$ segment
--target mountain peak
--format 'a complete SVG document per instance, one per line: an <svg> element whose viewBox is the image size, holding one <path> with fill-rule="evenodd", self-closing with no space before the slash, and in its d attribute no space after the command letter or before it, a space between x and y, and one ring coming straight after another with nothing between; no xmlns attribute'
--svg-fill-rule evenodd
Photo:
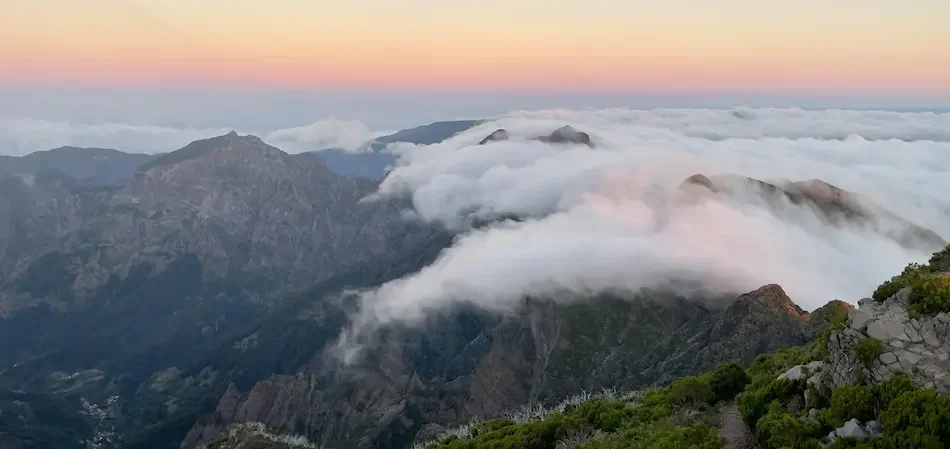
<svg viewBox="0 0 950 449"><path fill-rule="evenodd" d="M780 311L792 318L802 321L807 321L808 314L790 299L782 287L776 284L767 284L754 291L741 295L737 299L735 305L740 305L745 307Z"/></svg>
<svg viewBox="0 0 950 449"><path fill-rule="evenodd" d="M594 147L590 135L584 132L581 132L569 125L566 125L553 131L550 135L543 137L539 140L550 143L563 143L582 144L590 147Z"/></svg>
<svg viewBox="0 0 950 449"><path fill-rule="evenodd" d="M282 150L267 144L257 136L251 135L240 136L234 130L227 134L220 136L195 141L178 150L164 155L140 167L138 172L146 172L154 168L173 166L184 162L201 158L220 152L237 153L243 155L242 160L251 155L263 155L269 158L279 158L287 155Z"/></svg>

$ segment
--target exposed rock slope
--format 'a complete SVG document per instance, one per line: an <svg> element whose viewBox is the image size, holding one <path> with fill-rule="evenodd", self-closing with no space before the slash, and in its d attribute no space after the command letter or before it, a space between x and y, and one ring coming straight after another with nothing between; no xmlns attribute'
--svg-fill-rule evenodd
<svg viewBox="0 0 950 449"><path fill-rule="evenodd" d="M885 381L896 372L908 374L918 385L935 389L943 394L950 394L950 316L945 311L931 317L910 318L907 303L910 288L905 288L881 304L869 299L860 301L860 307L849 314L849 327L840 333L832 335L829 345L830 361L828 368L832 387L851 383L869 381L873 383ZM857 356L855 348L862 341L872 338L881 343L880 352L866 363Z"/></svg>

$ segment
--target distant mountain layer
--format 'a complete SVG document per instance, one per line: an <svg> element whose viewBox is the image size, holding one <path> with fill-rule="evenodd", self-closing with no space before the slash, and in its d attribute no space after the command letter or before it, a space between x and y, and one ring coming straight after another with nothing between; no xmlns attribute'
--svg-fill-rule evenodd
<svg viewBox="0 0 950 449"><path fill-rule="evenodd" d="M132 154L110 149L65 147L35 152L22 157L0 156L0 173L32 176L42 172L57 171L77 181L76 187L101 187L125 185L138 170L145 171L155 165L172 163L181 158L196 157L213 147L204 140L190 144L181 150L165 154ZM383 151L388 144L402 142L426 145L437 143L479 124L481 120L459 120L438 122L402 130L390 135L378 137L366 152L351 152L338 149L327 149L305 153L298 157L313 158L326 164L332 172L342 176L379 180L396 161L396 156Z"/></svg>
<svg viewBox="0 0 950 449"><path fill-rule="evenodd" d="M66 147L36 152L22 157L0 156L0 172L33 176L43 172L58 171L77 181L79 185L88 187L113 186L126 183L139 166L152 160L157 156L144 154L132 154L110 149Z"/></svg>
<svg viewBox="0 0 950 449"><path fill-rule="evenodd" d="M381 179L396 161L396 155L384 152L386 145L399 142L427 145L438 143L482 123L478 120L453 121L437 122L413 128L402 130L391 135L377 138L371 148L363 152L350 152L339 149L328 149L306 153L302 155L316 158L324 162L335 173L344 176L372 179Z"/></svg>

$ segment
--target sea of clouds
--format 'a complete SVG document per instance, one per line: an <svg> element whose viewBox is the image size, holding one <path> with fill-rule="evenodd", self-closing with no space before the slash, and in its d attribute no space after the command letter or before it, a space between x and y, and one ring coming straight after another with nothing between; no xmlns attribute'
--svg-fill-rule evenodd
<svg viewBox="0 0 950 449"><path fill-rule="evenodd" d="M392 144L386 149L400 158L369 202L392 197L411 197L410 219L444 225L458 234L456 241L432 265L408 277L359 293L363 306L350 332L359 334L389 323L412 324L462 303L499 311L511 310L526 295L578 300L606 290L637 290L677 284L711 293L747 292L767 283L778 283L803 307L811 310L834 298L855 302L910 262L927 260L930 249L909 249L868 229L833 227L810 210L789 204L778 215L755 203L718 200L683 201L678 187L690 174L738 174L769 181L820 179L863 196L895 214L950 238L950 113L737 108L731 109L611 109L519 111L499 116L435 145ZM139 152L169 152L197 139L224 134L230 129L186 128L109 123L92 125L29 119L0 118L0 153L17 154L64 145L103 147ZM360 152L380 133L357 121L327 119L308 125L259 133L267 142L292 153L335 147ZM567 124L590 135L595 147L544 143L535 139ZM500 127L510 131L511 139L479 146L481 140ZM512 216L521 217L519 222L496 219Z"/></svg>
<svg viewBox="0 0 950 449"><path fill-rule="evenodd" d="M835 298L855 303L910 262L926 261L935 248L907 248L866 228L832 226L808 208L787 204L779 216L754 203L710 199L684 200L679 186L690 174L738 174L769 181L820 179L858 194L905 219L950 237L950 114L831 110L819 111L736 108L732 110L555 110L515 112L492 120L435 145L393 144L389 149L400 156L397 164L368 201L403 196L412 198L412 218L446 225L460 234L433 264L416 273L361 293L363 307L344 341L391 323L412 324L462 303L503 312L516 307L525 296L543 296L579 300L605 290L637 290L678 284L711 293L749 292L764 284L779 283L800 306L811 310ZM567 124L590 135L595 147L544 143L535 139ZM512 133L509 140L478 145L484 137L500 127ZM523 218L474 228L472 224L510 216Z"/></svg>

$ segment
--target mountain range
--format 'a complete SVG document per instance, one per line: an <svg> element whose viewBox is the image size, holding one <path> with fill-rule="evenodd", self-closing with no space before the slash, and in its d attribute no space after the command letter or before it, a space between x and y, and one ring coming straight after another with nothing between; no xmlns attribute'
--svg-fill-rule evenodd
<svg viewBox="0 0 950 449"><path fill-rule="evenodd" d="M343 292L395 280L429 265L455 238L453 231L405 218L408 199L362 201L378 187L384 165L341 152L291 155L256 138L231 132L152 157L111 151L65 148L0 162L0 341L0 367L0 448L192 448L212 441L230 424L256 420L279 432L302 434L329 447L403 448L421 435L528 403L551 403L582 390L644 387L710 369L722 361L751 362L758 354L804 343L824 314L803 312L777 284L729 295L685 296L670 291L610 292L566 302L529 296L515 313L498 313L464 307L433 317L419 328L386 327L355 364L342 363L334 354L336 339L360 304ZM750 179L698 175L685 181L683 189L702 188L698 194L746 202L760 201L780 215L785 203L811 206L832 223L859 222L870 225L872 215L889 217L896 225L878 230L903 245L929 247L947 244L937 234L867 205L855 195L819 181L778 185ZM377 139L378 145L399 141L432 144L478 123L469 121L428 125ZM562 127L552 133L558 143L593 146L589 134ZM379 146L370 154L391 159Z"/></svg>

